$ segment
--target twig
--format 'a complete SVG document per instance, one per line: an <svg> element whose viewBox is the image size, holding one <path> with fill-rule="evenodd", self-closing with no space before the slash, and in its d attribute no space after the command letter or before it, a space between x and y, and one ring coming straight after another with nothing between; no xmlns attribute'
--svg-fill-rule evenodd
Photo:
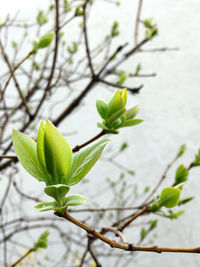
<svg viewBox="0 0 200 267"><path fill-rule="evenodd" d="M144 204L146 204L153 196L158 189L165 179L166 177L168 172L172 166L177 160L179 157L178 153L173 160L169 163L164 171L164 172L160 179L154 188L147 197L143 203Z"/></svg>
<svg viewBox="0 0 200 267"><path fill-rule="evenodd" d="M118 227L118 230L121 232L129 225L137 218L141 216L142 215L143 215L149 211L149 207L146 207L144 208L133 215L130 219L125 222L122 226Z"/></svg>
<svg viewBox="0 0 200 267"><path fill-rule="evenodd" d="M119 85L118 84L107 81L100 78L99 77L99 81L105 84L113 87L122 89L125 88L132 93L139 93L143 86L144 85L140 85L139 87L133 87L133 88L125 86Z"/></svg>
<svg viewBox="0 0 200 267"><path fill-rule="evenodd" d="M106 134L103 129L101 132L86 142L80 145L75 146L72 150L73 152L77 152L78 151L82 148L93 142L102 136Z"/></svg>
<svg viewBox="0 0 200 267"><path fill-rule="evenodd" d="M21 257L14 263L9 266L11 267L15 267L16 266L24 259L35 250L32 248L30 249Z"/></svg>
<svg viewBox="0 0 200 267"><path fill-rule="evenodd" d="M135 45L137 45L138 41L138 37L139 25L141 13L142 8L143 0L139 0L137 12L135 26L135 30L134 35Z"/></svg>
<svg viewBox="0 0 200 267"><path fill-rule="evenodd" d="M87 15L86 13L87 5L89 1L87 0L86 0L84 5L83 8L83 30L85 42L86 53L87 55L89 67L92 75L93 76L95 75L92 62L91 57L89 46L88 40L87 27L86 23L87 19L86 17Z"/></svg>

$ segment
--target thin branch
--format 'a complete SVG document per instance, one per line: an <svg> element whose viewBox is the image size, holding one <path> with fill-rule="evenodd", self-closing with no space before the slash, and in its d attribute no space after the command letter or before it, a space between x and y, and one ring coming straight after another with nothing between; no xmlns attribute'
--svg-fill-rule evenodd
<svg viewBox="0 0 200 267"><path fill-rule="evenodd" d="M91 57L89 46L88 40L87 25L86 26L87 16L86 11L88 2L90 1L88 0L86 0L84 5L83 8L83 32L85 41L85 45L88 61L89 66L92 76L96 76L95 75L92 62Z"/></svg>
<svg viewBox="0 0 200 267"><path fill-rule="evenodd" d="M149 207L146 207L144 208L133 215L130 219L125 222L122 226L118 227L118 230L121 232L129 225L137 218L141 216L142 215L143 215L149 211Z"/></svg>
<svg viewBox="0 0 200 267"><path fill-rule="evenodd" d="M140 85L139 87L133 87L133 88L125 86L119 85L118 84L107 81L100 78L99 77L99 81L107 85L117 88L123 89L125 88L132 93L139 93L143 86L144 85Z"/></svg>
<svg viewBox="0 0 200 267"><path fill-rule="evenodd" d="M9 266L11 267L15 267L16 266L30 254L34 251L36 251L32 248L30 249L21 257L14 263Z"/></svg>
<svg viewBox="0 0 200 267"><path fill-rule="evenodd" d="M123 233L116 228L114 227L106 227L102 228L102 231L111 232L112 232L116 235L115 236L120 238L123 244L127 244L128 243L125 236L124 237Z"/></svg>
<svg viewBox="0 0 200 267"><path fill-rule="evenodd" d="M165 169L163 174L154 188L147 197L143 203L144 204L146 204L153 196L163 182L166 178L168 172L172 166L178 159L180 156L177 154L173 160L167 165L166 169Z"/></svg>
<svg viewBox="0 0 200 267"><path fill-rule="evenodd" d="M0 48L3 55L5 61L13 78L16 88L21 99L26 110L26 111L30 118L32 118L32 114L30 112L25 99L23 95L17 80L14 74L11 64L7 55L4 49L2 42L0 40Z"/></svg>
<svg viewBox="0 0 200 267"><path fill-rule="evenodd" d="M82 148L93 142L102 136L106 134L103 129L101 132L86 142L80 145L75 146L72 150L73 152L77 152L78 151Z"/></svg>
<svg viewBox="0 0 200 267"><path fill-rule="evenodd" d="M142 8L143 0L139 0L137 12L135 26L134 38L135 44L136 46L138 42L138 37L139 25L141 13Z"/></svg>

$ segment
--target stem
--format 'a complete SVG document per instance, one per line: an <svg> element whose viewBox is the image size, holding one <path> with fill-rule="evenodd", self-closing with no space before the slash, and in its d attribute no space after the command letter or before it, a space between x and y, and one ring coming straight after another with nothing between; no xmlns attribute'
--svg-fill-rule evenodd
<svg viewBox="0 0 200 267"><path fill-rule="evenodd" d="M106 134L103 130L101 132L86 142L80 145L75 146L72 150L73 152L77 152L78 151L82 148L93 142L102 136Z"/></svg>
<svg viewBox="0 0 200 267"><path fill-rule="evenodd" d="M35 250L32 248L30 249L21 257L14 263L9 267L15 267L16 266L24 259Z"/></svg>

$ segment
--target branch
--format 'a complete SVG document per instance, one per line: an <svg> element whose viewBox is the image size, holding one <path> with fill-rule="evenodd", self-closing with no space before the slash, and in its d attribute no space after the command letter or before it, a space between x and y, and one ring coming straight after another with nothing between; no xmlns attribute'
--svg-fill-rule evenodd
<svg viewBox="0 0 200 267"><path fill-rule="evenodd" d="M138 212L133 215L129 220L125 222L122 226L118 227L118 230L121 232L129 225L137 218L142 215L143 215L149 211L149 207L146 207L144 208Z"/></svg>
<svg viewBox="0 0 200 267"><path fill-rule="evenodd" d="M140 251L153 252L160 253L164 252L179 253L196 253L200 254L200 247L190 248L172 248L168 247L148 246L138 246L131 244L123 244L119 243L114 240L111 240L100 233L98 232L94 229L88 226L82 222L72 217L69 213L65 212L64 214L56 213L55 214L56 216L61 217L74 224L86 231L88 233L107 244L111 246L109 247L121 249L127 251Z"/></svg>
<svg viewBox="0 0 200 267"><path fill-rule="evenodd" d="M24 259L35 250L32 248L30 249L21 257L14 263L9 266L11 267L15 267L16 266Z"/></svg>
<svg viewBox="0 0 200 267"><path fill-rule="evenodd" d="M80 145L75 146L72 150L73 152L77 152L78 151L82 148L93 142L102 136L106 134L103 129L101 132L94 137L89 140L86 142Z"/></svg>
<svg viewBox="0 0 200 267"><path fill-rule="evenodd" d="M153 196L158 189L165 179L167 175L168 172L172 166L178 159L180 157L178 153L173 160L169 163L164 171L164 172L160 179L154 188L151 192L147 197L143 203L144 204L146 204Z"/></svg>
<svg viewBox="0 0 200 267"><path fill-rule="evenodd" d="M138 87L131 88L131 87L124 86L114 83L104 80L100 78L99 79L100 82L113 87L123 89L125 88L132 93L139 93L143 86L144 85L141 85Z"/></svg>
<svg viewBox="0 0 200 267"><path fill-rule="evenodd" d="M5 61L9 69L11 76L12 77L13 77L14 82L19 95L22 101L27 113L29 116L29 118L32 118L32 114L31 114L26 102L26 101L23 95L17 80L14 74L11 64L7 55L4 49L2 42L0 40L0 48Z"/></svg>
<svg viewBox="0 0 200 267"><path fill-rule="evenodd" d="M139 2L137 12L135 26L134 38L135 40L135 45L137 45L138 41L138 35L139 25L141 13L142 8L143 0L139 0Z"/></svg>
<svg viewBox="0 0 200 267"><path fill-rule="evenodd" d="M86 0L84 5L83 8L83 32L85 41L85 45L88 61L89 66L92 76L94 76L95 75L92 62L91 57L89 46L88 40L87 27L86 23L87 19L86 14L87 5L89 1L87 0Z"/></svg>

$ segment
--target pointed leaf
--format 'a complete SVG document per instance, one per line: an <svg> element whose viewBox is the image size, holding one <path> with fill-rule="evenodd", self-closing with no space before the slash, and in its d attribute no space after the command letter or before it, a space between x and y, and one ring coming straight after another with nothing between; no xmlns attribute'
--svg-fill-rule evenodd
<svg viewBox="0 0 200 267"><path fill-rule="evenodd" d="M125 88L120 91L122 102L122 108L124 108L126 104L127 100L127 89Z"/></svg>
<svg viewBox="0 0 200 267"><path fill-rule="evenodd" d="M178 205L178 206L183 205L189 202L194 199L194 196L190 197L189 197L179 200Z"/></svg>
<svg viewBox="0 0 200 267"><path fill-rule="evenodd" d="M48 240L49 234L50 234L48 230L47 230L43 232L40 236L38 240L34 245L34 249L36 250L42 248L43 248L43 249L48 247Z"/></svg>
<svg viewBox="0 0 200 267"><path fill-rule="evenodd" d="M121 109L116 112L109 117L106 121L110 124L122 116L126 111L126 109L124 108L122 109Z"/></svg>
<svg viewBox="0 0 200 267"><path fill-rule="evenodd" d="M52 182L52 177L50 173L47 170L45 159L44 148L44 124L42 120L40 126L38 133L37 140L37 155L39 163L45 176L48 181L47 185L51 184Z"/></svg>
<svg viewBox="0 0 200 267"><path fill-rule="evenodd" d="M49 201L45 201L40 203L34 207L38 212L42 212L50 210L54 210L54 209L56 206L56 201L51 202Z"/></svg>
<svg viewBox="0 0 200 267"><path fill-rule="evenodd" d="M187 169L184 165L180 165L177 170L176 172L175 183L178 184L182 183L186 181L187 181L189 173Z"/></svg>
<svg viewBox="0 0 200 267"><path fill-rule="evenodd" d="M127 110L126 115L126 120L132 119L136 116L139 111L139 107L137 106L135 106Z"/></svg>
<svg viewBox="0 0 200 267"><path fill-rule="evenodd" d="M100 99L99 98L96 102L96 104L97 110L100 116L104 119L105 119L107 112L107 110L108 108L106 103Z"/></svg>
<svg viewBox="0 0 200 267"><path fill-rule="evenodd" d="M144 121L141 119L129 119L131 120L126 120L121 127L127 127L134 126L141 123L142 122Z"/></svg>
<svg viewBox="0 0 200 267"><path fill-rule="evenodd" d="M97 127L105 130L109 130L108 129L104 124L105 123L98 122L97 125Z"/></svg>
<svg viewBox="0 0 200 267"><path fill-rule="evenodd" d="M63 201L65 197L65 195L69 192L70 188L69 186L61 184L55 184L57 185L52 185L47 187L44 189L45 193L55 199L58 203L58 205L63 205Z"/></svg>
<svg viewBox="0 0 200 267"><path fill-rule="evenodd" d="M109 101L108 106L108 114L107 112L108 117L110 116L119 110L122 109L122 102L121 95L119 90L117 90L114 94Z"/></svg>
<svg viewBox="0 0 200 267"><path fill-rule="evenodd" d="M53 33L52 31L42 36L39 41L37 47L37 49L42 49L48 47L51 43L54 38L54 31Z"/></svg>
<svg viewBox="0 0 200 267"><path fill-rule="evenodd" d="M179 150L177 155L179 156L177 157L180 157L184 154L186 149L186 145L184 144L180 146Z"/></svg>
<svg viewBox="0 0 200 267"><path fill-rule="evenodd" d="M54 180L54 184L65 184L65 179L71 167L72 161L72 151L69 145L63 136L61 135L53 124L47 120L46 122L44 136L44 148L45 158L47 169L52 176Z"/></svg>
<svg viewBox="0 0 200 267"><path fill-rule="evenodd" d="M103 139L87 147L76 153L73 157L73 161L71 169L68 175L67 181L67 185L71 186L76 184L81 181L94 165L99 158L105 146L109 141L108 139Z"/></svg>
<svg viewBox="0 0 200 267"><path fill-rule="evenodd" d="M74 194L69 196L65 199L65 206L75 206L82 205L86 203L86 200L84 196L78 194Z"/></svg>
<svg viewBox="0 0 200 267"><path fill-rule="evenodd" d="M44 152L44 124L42 120L41 122L38 133L37 140L37 153L38 159L40 163L40 165L44 167L46 169L45 155Z"/></svg>
<svg viewBox="0 0 200 267"><path fill-rule="evenodd" d="M18 131L13 129L12 133L12 137L15 151L17 156L19 160L22 165L29 173L40 181L46 181L43 173L40 166L39 162L37 158L36 143L33 139L22 133Z"/></svg>
<svg viewBox="0 0 200 267"><path fill-rule="evenodd" d="M168 188L163 189L160 195L159 204L161 206L165 206L167 208L171 208L175 207L178 203L180 196L180 194L181 190L177 188L170 187L166 187Z"/></svg>
<svg viewBox="0 0 200 267"><path fill-rule="evenodd" d="M123 123L122 122L121 118L118 118L118 119L114 121L111 125L112 126L110 127L115 129L119 127L120 128L119 126Z"/></svg>

